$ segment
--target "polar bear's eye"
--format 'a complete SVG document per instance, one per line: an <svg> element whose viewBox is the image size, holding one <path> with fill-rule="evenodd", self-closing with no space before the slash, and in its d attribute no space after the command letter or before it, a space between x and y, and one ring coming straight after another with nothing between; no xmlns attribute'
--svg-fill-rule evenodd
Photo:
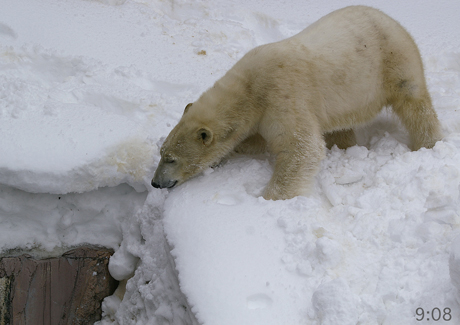
<svg viewBox="0 0 460 325"><path fill-rule="evenodd" d="M174 163L175 161L176 160L171 157L165 157L164 162L167 163Z"/></svg>

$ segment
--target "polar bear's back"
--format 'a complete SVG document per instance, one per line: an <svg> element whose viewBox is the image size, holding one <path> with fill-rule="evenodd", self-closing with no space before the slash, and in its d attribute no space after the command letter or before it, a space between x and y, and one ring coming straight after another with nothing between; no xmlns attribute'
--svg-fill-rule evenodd
<svg viewBox="0 0 460 325"><path fill-rule="evenodd" d="M408 80L416 81L411 90L417 89L424 90L424 79L423 66L417 46L408 32L397 22L377 9L364 6L351 6L336 11L322 18L291 38L256 48L245 66L260 67L259 73L269 78L275 78L282 84L295 86L283 87L283 91L293 96L297 93L308 104L316 106L315 112L323 130L328 131L347 126L363 123L380 111L383 106L390 105L393 89ZM273 93L271 98L277 97L282 99L286 95Z"/></svg>
<svg viewBox="0 0 460 325"><path fill-rule="evenodd" d="M411 74L418 73L417 78L423 78L423 66L418 48L409 33L396 21L379 10L364 6L350 6L331 13L325 16L296 35L281 42L302 44L305 50L304 54L298 51L297 55L317 59L322 59L339 67L350 66L350 73L355 67L357 72L361 73L371 70L373 76L377 75L376 70L401 69L404 64Z"/></svg>
<svg viewBox="0 0 460 325"><path fill-rule="evenodd" d="M220 80L216 84L250 98L255 106L264 111L265 117L280 115L276 110L289 108L297 111L286 115L317 119L321 129L325 132L349 128L365 123L378 114L384 106L392 106L397 98L417 98L428 97L422 62L417 46L408 32L397 22L377 9L364 6L351 6L330 13L296 35L278 42L262 45L250 51ZM245 114L250 114L251 110L245 109L246 105L239 103L239 110Z"/></svg>
<svg viewBox="0 0 460 325"><path fill-rule="evenodd" d="M408 32L396 21L384 13L377 9L365 6L349 6L331 13L323 17L290 39L299 39L303 44L308 44L309 49L313 50L318 49L323 51L325 47L330 46L337 47L338 44L346 43L353 44L360 44L368 40L374 40L396 42L409 42L414 43ZM388 37L392 38L389 41Z"/></svg>

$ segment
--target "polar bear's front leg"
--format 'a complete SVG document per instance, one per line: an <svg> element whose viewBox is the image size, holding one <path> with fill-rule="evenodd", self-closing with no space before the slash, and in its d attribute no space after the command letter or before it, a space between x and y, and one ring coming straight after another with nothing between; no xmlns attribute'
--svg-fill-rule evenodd
<svg viewBox="0 0 460 325"><path fill-rule="evenodd" d="M310 129L303 132L294 131L292 134L286 133L279 137L273 142L268 141L270 152L276 156L274 171L271 179L264 192L263 197L268 200L289 199L299 195L307 195L320 165L320 162L325 155L325 143L322 134L318 131L314 131Z"/></svg>
<svg viewBox="0 0 460 325"><path fill-rule="evenodd" d="M239 144L235 149L235 152L242 154L261 154L265 152L267 148L267 144L264 138L258 133L255 134L250 136Z"/></svg>

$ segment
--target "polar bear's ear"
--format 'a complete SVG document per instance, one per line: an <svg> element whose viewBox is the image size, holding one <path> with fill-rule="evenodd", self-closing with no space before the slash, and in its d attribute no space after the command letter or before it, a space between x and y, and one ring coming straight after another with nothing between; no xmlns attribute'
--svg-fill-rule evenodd
<svg viewBox="0 0 460 325"><path fill-rule="evenodd" d="M213 134L211 130L205 127L201 128L200 128L197 133L198 137L199 140L202 141L203 144L207 146L211 143L213 138Z"/></svg>
<svg viewBox="0 0 460 325"><path fill-rule="evenodd" d="M185 114L192 105L194 103L190 103L188 104L187 104L184 110L183 114Z"/></svg>

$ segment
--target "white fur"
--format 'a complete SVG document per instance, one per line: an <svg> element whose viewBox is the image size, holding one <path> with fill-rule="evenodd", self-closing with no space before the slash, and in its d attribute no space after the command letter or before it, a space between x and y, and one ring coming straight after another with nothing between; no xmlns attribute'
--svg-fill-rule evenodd
<svg viewBox="0 0 460 325"><path fill-rule="evenodd" d="M179 184L225 156L233 150L244 153L268 151L277 157L273 175L264 193L265 199L285 199L306 193L324 155L325 141L328 146L335 144L342 148L355 144L353 128L374 118L384 106L391 106L407 129L411 137L413 149L433 146L441 137L439 123L426 86L420 54L412 38L399 23L376 9L363 6L352 6L334 12L324 17L293 37L278 42L260 46L247 53L242 59L185 111L181 120L168 136L162 149L162 159L152 182L157 187L168 187L161 184ZM174 163L167 164L165 157L173 158Z"/></svg>

